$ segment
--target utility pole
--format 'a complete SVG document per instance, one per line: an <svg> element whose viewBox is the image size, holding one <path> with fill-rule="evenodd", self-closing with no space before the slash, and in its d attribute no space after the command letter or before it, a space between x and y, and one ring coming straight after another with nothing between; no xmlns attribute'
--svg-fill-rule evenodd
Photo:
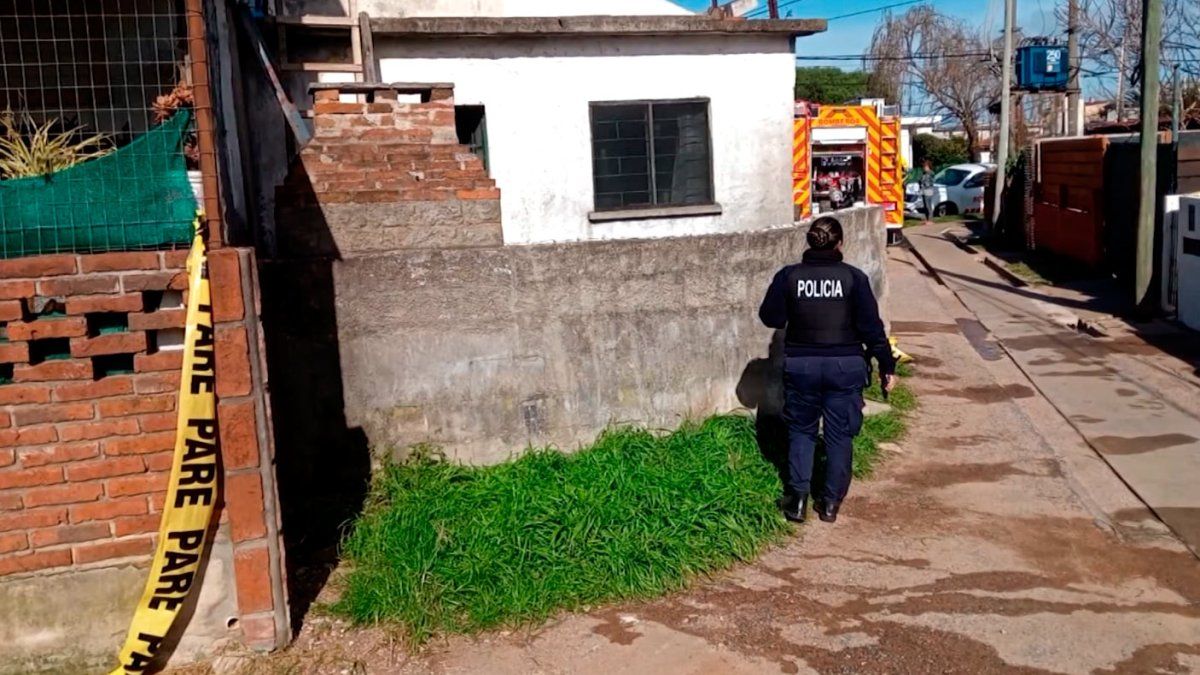
<svg viewBox="0 0 1200 675"><path fill-rule="evenodd" d="M1068 90L1068 103L1067 120L1068 136L1082 136L1084 132L1083 125L1083 110L1081 105L1080 68L1082 63L1078 36L1079 15L1079 0L1068 0L1068 71L1069 75Z"/></svg>
<svg viewBox="0 0 1200 675"><path fill-rule="evenodd" d="M1162 0L1143 0L1143 36L1141 81L1142 87L1141 111L1140 196L1138 216L1135 303L1143 309L1149 309L1145 304L1149 296L1154 266L1154 236L1156 209L1157 165L1160 82L1160 47L1162 24Z"/></svg>
<svg viewBox="0 0 1200 675"><path fill-rule="evenodd" d="M779 7L778 0L768 0L769 18L774 19L779 19Z"/></svg>
<svg viewBox="0 0 1200 675"><path fill-rule="evenodd" d="M1178 165L1178 155L1182 105L1182 94L1180 82L1180 64L1174 64L1172 69L1173 73L1172 92L1172 110L1171 129L1172 153L1173 161ZM1178 170L1171 170L1172 179L1171 192L1174 193L1178 191Z"/></svg>
<svg viewBox="0 0 1200 675"><path fill-rule="evenodd" d="M1016 0L1005 0L1005 18L1003 56L1001 72L1000 95L1000 126L998 139L997 166L993 199L993 209L990 227L994 230L1000 218L1006 175L1006 167L1009 151L1009 139L1011 123L1011 85L1012 77L1014 21Z"/></svg>

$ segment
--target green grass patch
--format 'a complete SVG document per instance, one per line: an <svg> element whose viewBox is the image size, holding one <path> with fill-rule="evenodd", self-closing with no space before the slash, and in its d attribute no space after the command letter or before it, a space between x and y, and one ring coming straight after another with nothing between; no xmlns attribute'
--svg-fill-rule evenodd
<svg viewBox="0 0 1200 675"><path fill-rule="evenodd" d="M344 543L343 554L350 563L340 600L331 609L358 622L396 622L416 644L437 633L468 632L541 621L563 610L576 610L608 602L655 597L685 587L699 576L751 559L792 530L774 506L781 487L774 469L759 453L753 418L729 414L686 425L668 435L623 427L605 432L592 446L570 455L553 450L534 450L511 462L491 467L466 467L439 461L435 450L421 447L407 463L387 466L377 474L369 504ZM855 444L854 475L869 475L881 457L880 443L898 440L904 432L904 412L915 405L911 392L901 384L892 392L893 411L868 418Z"/></svg>
<svg viewBox="0 0 1200 675"><path fill-rule="evenodd" d="M1022 261L1005 263L1005 268L1010 272L1028 283L1037 285L1048 284L1048 280L1035 270L1027 263Z"/></svg>
<svg viewBox="0 0 1200 675"><path fill-rule="evenodd" d="M916 398L912 391L901 379L893 389L887 401L893 410L866 418L861 432L854 440L853 475L857 478L869 477L874 471L882 453L881 444L895 442L901 439L907 430L906 417L917 405ZM877 376L869 389L864 391L864 396L871 400L879 401L883 400ZM911 367L907 364L898 364L897 373L902 379L911 375Z"/></svg>
<svg viewBox="0 0 1200 675"><path fill-rule="evenodd" d="M989 254L1002 261L1006 269L1030 284L1059 285L1098 278L1103 275L1094 268L1045 251L1029 251L1021 249L1014 249L1012 243L984 237L975 237L968 242L985 248Z"/></svg>
<svg viewBox="0 0 1200 675"><path fill-rule="evenodd" d="M957 214L953 215L936 216L930 220L935 223L973 223L982 221L982 217L975 214ZM906 213L903 226L907 228L924 224L926 220L922 217L913 215Z"/></svg>
<svg viewBox="0 0 1200 675"><path fill-rule="evenodd" d="M549 450L533 451L510 463L480 469L425 461L385 468L377 479L371 504L345 543L344 553L353 564L337 610L361 622L400 621L415 642L438 632L472 632L497 626L542 620L557 612L616 600L653 597L683 587L695 577L753 557L790 529L773 504L781 489L773 468L760 456L751 417L722 415L663 436L636 429L617 429L604 433L592 447L571 455Z"/></svg>

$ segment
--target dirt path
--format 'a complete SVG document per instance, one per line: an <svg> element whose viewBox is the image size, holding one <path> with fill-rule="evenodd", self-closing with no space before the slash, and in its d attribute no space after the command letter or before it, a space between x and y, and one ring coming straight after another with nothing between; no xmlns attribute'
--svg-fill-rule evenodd
<svg viewBox="0 0 1200 675"><path fill-rule="evenodd" d="M893 330L921 365L913 385L922 401L909 436L872 481L856 484L838 524L809 523L789 544L689 592L655 602L631 604L563 618L533 630L440 641L410 656L381 630L350 631L328 618L312 617L294 648L254 662L231 658L216 664L218 670L333 673L767 673L1200 672L1200 564L1101 464L1002 356L971 340L970 316L905 253L895 250L891 264Z"/></svg>

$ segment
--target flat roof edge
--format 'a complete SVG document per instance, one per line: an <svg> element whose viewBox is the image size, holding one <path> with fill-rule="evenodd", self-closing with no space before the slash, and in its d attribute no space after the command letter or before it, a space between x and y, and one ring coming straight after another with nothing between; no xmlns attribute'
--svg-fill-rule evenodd
<svg viewBox="0 0 1200 675"><path fill-rule="evenodd" d="M383 36L535 37L539 36L662 35L706 34L711 35L771 35L804 36L826 31L827 21L820 19L791 19L757 20L722 19L698 16L580 16L558 17L440 17L370 18L371 34Z"/></svg>

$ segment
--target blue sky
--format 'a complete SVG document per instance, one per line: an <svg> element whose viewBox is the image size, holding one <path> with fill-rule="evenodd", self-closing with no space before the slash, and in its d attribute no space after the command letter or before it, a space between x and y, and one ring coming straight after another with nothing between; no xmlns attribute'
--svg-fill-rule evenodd
<svg viewBox="0 0 1200 675"><path fill-rule="evenodd" d="M883 12L874 12L864 15L833 21L825 33L799 39L796 44L799 55L840 54L860 54L868 47L873 31ZM825 18L876 8L894 3L898 0L780 0L782 15L797 18ZM987 27L990 34L998 35L1003 23L1003 2L999 0L928 0L941 12L957 16L973 24ZM1060 0L1020 0L1017 21L1027 35L1045 35L1060 36L1061 30L1055 26L1054 7ZM709 0L674 0L691 9L700 10L710 5ZM854 62L827 63L852 70L859 66ZM903 13L908 7L898 7L891 11ZM767 0L759 0L759 8L765 8ZM806 62L805 65L827 65L817 62Z"/></svg>

